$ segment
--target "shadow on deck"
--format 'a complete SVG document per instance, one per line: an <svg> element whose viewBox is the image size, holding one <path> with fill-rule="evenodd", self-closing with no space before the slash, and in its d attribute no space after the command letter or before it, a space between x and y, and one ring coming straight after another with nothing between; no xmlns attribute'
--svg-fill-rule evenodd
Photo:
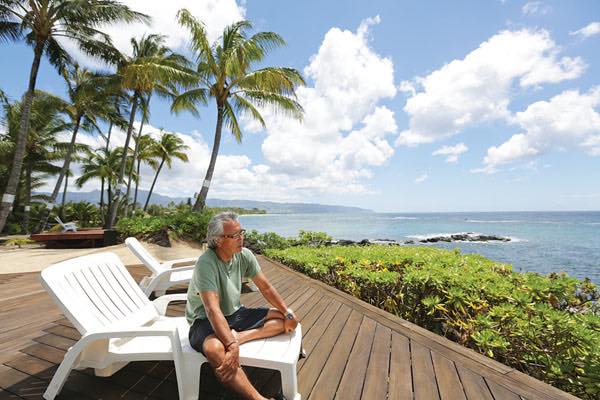
<svg viewBox="0 0 600 400"><path fill-rule="evenodd" d="M304 333L303 344L309 356L298 363L299 391L304 399L380 399L469 400L576 399L570 395L363 302L264 258L258 257L263 270L291 308L300 316ZM80 336L45 293L39 282L39 273L0 275L0 399L40 399L65 352ZM109 378L94 377L92 369L72 372L58 399L177 399L177 385L172 361L134 362ZM255 368L247 368L248 375L260 392L269 397L277 393L281 385L278 373ZM237 398L220 387L207 364L202 369L200 399ZM242 298L246 306L266 305L260 293L245 293ZM143 266L128 267L136 279L147 273ZM169 315L183 315L184 304L177 304L169 308Z"/></svg>

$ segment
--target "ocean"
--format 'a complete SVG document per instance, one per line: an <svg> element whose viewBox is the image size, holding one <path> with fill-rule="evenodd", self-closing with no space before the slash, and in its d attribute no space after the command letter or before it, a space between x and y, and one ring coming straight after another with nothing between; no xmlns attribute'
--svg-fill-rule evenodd
<svg viewBox="0 0 600 400"><path fill-rule="evenodd" d="M564 271L571 276L581 279L587 277L600 286L600 212L461 212L457 213L372 213L350 214L282 214L246 215L241 217L241 223L245 229L263 232L273 232L286 237L297 236L299 230L322 231L337 239L347 239L357 241L364 239L385 239L398 241L415 240L435 236L470 232L478 234L497 235L511 238L511 242L462 242L429 244L436 247L448 249L460 248L463 253L479 253L493 260L511 264L516 272L535 272L543 274Z"/></svg>

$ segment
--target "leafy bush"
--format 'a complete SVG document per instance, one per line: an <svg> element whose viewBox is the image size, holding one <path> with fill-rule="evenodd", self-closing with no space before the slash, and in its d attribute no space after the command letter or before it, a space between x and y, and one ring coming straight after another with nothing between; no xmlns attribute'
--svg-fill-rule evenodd
<svg viewBox="0 0 600 400"><path fill-rule="evenodd" d="M246 233L244 241L244 246L261 255L266 249L284 249L293 246L320 246L332 240L330 236L323 232L316 232L300 230L297 238L286 238L275 233L271 232L261 233L253 230Z"/></svg>
<svg viewBox="0 0 600 400"><path fill-rule="evenodd" d="M265 254L286 264L295 269L338 288L376 306L487 355L526 373L582 398L595 399L600 396L600 291L588 280L580 281L562 273L543 276L534 273L516 274L509 265L494 262L479 255L461 255L459 250L450 251L427 247L393 247L373 245L369 246L292 247L265 249Z"/></svg>
<svg viewBox="0 0 600 400"><path fill-rule="evenodd" d="M123 238L131 236L165 245L168 245L168 241L169 237L174 237L198 241L204 241L206 237L207 225L213 214L210 210L199 213L190 211L156 216L147 216L139 215L127 218L120 219L116 225L116 229Z"/></svg>

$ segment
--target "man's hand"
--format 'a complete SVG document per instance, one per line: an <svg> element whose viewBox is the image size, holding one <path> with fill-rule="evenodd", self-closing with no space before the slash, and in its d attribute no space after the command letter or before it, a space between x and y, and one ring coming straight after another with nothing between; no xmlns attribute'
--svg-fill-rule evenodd
<svg viewBox="0 0 600 400"><path fill-rule="evenodd" d="M220 381L227 382L234 378L238 368L240 367L239 360L239 345L237 342L233 342L226 350L224 359L220 366L215 369L215 372Z"/></svg>

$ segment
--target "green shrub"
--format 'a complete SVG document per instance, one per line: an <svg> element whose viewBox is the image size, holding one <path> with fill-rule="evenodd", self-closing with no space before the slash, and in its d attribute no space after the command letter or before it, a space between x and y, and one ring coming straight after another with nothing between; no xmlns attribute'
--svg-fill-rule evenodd
<svg viewBox="0 0 600 400"><path fill-rule="evenodd" d="M582 398L595 400L600 394L600 292L590 280L579 281L563 273L544 276L534 273L516 274L509 265L494 262L479 255L461 255L459 251L450 251L427 247L395 247L372 245L368 246L295 247L266 249L265 254L286 264L295 269L338 288L374 305L498 360L508 365Z"/></svg>
<svg viewBox="0 0 600 400"><path fill-rule="evenodd" d="M205 211L198 213L190 211L186 212L175 213L156 216L146 216L140 215L132 217L120 219L116 225L116 229L123 238L131 236L161 243L170 236L185 239L193 240L201 242L205 240L208 222L213 215L212 211Z"/></svg>

